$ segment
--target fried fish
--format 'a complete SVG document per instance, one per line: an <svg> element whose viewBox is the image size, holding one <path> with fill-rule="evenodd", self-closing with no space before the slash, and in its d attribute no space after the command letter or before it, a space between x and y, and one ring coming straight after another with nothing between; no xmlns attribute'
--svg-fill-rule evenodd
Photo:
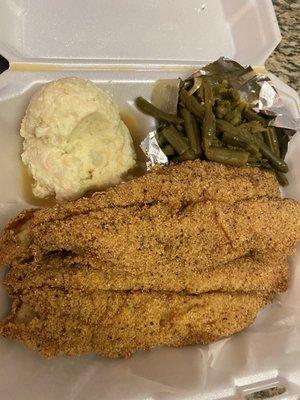
<svg viewBox="0 0 300 400"><path fill-rule="evenodd" d="M10 267L3 281L13 301L12 312L0 325L0 335L18 340L48 357L94 352L109 357L129 356L139 349L148 349L160 345L179 346L196 343L207 343L240 331L253 322L258 311L272 300L276 294L285 291L288 285L288 270L286 256L294 251L294 246L300 235L300 206L296 201L280 198L277 182L271 174L254 168L235 168L213 163L195 161L172 166L158 168L144 176L86 198L44 209L24 211L8 224L0 240L0 262Z"/></svg>

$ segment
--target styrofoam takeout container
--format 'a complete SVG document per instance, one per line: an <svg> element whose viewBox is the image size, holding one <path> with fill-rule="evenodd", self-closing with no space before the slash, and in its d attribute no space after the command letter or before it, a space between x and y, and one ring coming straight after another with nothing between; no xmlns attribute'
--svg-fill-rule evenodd
<svg viewBox="0 0 300 400"><path fill-rule="evenodd" d="M90 79L112 92L119 108L134 115L140 127L138 140L143 138L155 122L136 111L132 101L139 95L150 97L153 82L158 79L186 76L197 67L224 55L245 64L263 67L265 61L280 40L280 34L271 1L267 0L84 0L0 0L0 53L10 61L10 69L0 76L0 198L1 226L20 209L28 206L22 196L19 125L31 95L44 82L66 76L77 76ZM211 346L193 346L180 349L158 349L151 352L140 352L129 360L107 360L91 355L74 358L59 358L49 362L16 342L1 340L0 345L0 400L42 400L149 399L242 399L256 391L277 386L284 386L286 390L279 398L299 399L300 390L300 268L294 269L300 262L299 251L291 260L292 280L289 292L262 312L251 327L232 338L222 340ZM285 194L300 200L300 138L295 136L290 145L288 156L290 184ZM295 116L299 116L299 100L295 92L278 79L273 77L284 102ZM1 317L8 311L8 299L1 285Z"/></svg>

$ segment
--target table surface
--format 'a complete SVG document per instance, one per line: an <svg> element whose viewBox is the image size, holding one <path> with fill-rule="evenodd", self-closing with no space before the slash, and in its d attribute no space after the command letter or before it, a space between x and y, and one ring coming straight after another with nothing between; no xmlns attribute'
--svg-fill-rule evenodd
<svg viewBox="0 0 300 400"><path fill-rule="evenodd" d="M297 91L300 92L300 2L297 0L273 0L273 2L279 25L281 30L282 40L270 57L268 59L266 63L267 69L273 73ZM7 61L0 56L0 73L8 67Z"/></svg>
<svg viewBox="0 0 300 400"><path fill-rule="evenodd" d="M299 93L300 91L300 2L297 0L273 0L275 10L282 36L282 40L275 50L266 62L267 69L276 75Z"/></svg>

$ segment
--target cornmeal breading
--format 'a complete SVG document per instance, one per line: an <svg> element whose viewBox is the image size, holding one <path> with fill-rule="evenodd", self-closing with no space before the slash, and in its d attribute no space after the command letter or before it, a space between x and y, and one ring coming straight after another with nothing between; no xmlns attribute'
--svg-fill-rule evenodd
<svg viewBox="0 0 300 400"><path fill-rule="evenodd" d="M13 300L12 314L0 324L0 333L5 337L17 339L48 357L65 354L70 355L93 352L109 357L129 356L135 351L161 345L178 346L196 343L207 343L242 330L252 322L260 308L271 302L274 295L287 290L288 278L287 255L293 252L295 244L300 236L300 206L296 201L280 198L276 179L269 173L251 168L235 168L213 163L195 161L178 165L158 168L144 176L87 198L45 209L24 211L9 223L0 241L0 262L10 267L4 281Z"/></svg>
<svg viewBox="0 0 300 400"><path fill-rule="evenodd" d="M125 267L121 264L111 265L106 265L98 259L89 259L85 257L69 255L57 252L39 261L23 264L17 264L11 267L5 278L4 283L12 294L16 294L36 288L47 287L68 290L82 290L86 292L91 292L99 290L148 290L190 293L195 294L213 291L230 291L254 292L256 291L272 293L284 292L287 288L288 280L288 268L285 254L277 253L248 255L229 262L225 264L219 264L208 269L199 269L197 265L187 263L183 266L179 264L157 264L147 269L141 264L133 262L130 267Z"/></svg>
<svg viewBox="0 0 300 400"><path fill-rule="evenodd" d="M191 203L176 210L168 203L157 203L150 205L109 208L73 216L66 219L43 223L33 226L29 225L13 239L19 241L17 257L13 258L13 248L9 256L14 261L20 262L31 258L40 259L57 251L65 251L88 258L98 258L103 265L120 265L129 270L133 262L148 270L152 270L159 264L181 269L187 264L196 266L200 269L209 268L214 265L231 261L249 253L249 251L290 253L300 233L300 207L295 201L287 199L264 199L246 200L231 204L210 201ZM9 244L5 251L9 250Z"/></svg>
<svg viewBox="0 0 300 400"><path fill-rule="evenodd" d="M257 294L208 293L196 296L180 294L156 292L121 292L107 291L88 293L69 291L66 295L65 291L42 288L22 295L13 305L14 313L6 320L1 333L5 337L18 339L30 348L37 350L47 357L62 355L75 355L92 352L108 357L128 357L140 349L148 349L161 345L177 347L190 344L205 344L239 331L252 323L259 309L271 301L271 297Z"/></svg>

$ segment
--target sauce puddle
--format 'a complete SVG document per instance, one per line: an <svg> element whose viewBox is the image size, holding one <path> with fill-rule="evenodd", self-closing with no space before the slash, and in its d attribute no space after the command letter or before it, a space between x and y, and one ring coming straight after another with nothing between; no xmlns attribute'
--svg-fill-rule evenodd
<svg viewBox="0 0 300 400"><path fill-rule="evenodd" d="M29 172L26 166L22 165L22 198L30 205L38 207L47 207L55 205L57 202L54 197L44 198L39 198L34 195L32 189L32 185L34 184L34 180L30 173Z"/></svg>
<svg viewBox="0 0 300 400"><path fill-rule="evenodd" d="M147 172L146 169L146 162L147 160L145 155L141 149L140 144L144 137L141 134L141 130L138 122L132 112L128 111L121 111L120 114L121 119L127 127L131 135L134 147L136 153L137 165L131 170L130 170L124 180L132 179L133 177L137 177L143 175Z"/></svg>

